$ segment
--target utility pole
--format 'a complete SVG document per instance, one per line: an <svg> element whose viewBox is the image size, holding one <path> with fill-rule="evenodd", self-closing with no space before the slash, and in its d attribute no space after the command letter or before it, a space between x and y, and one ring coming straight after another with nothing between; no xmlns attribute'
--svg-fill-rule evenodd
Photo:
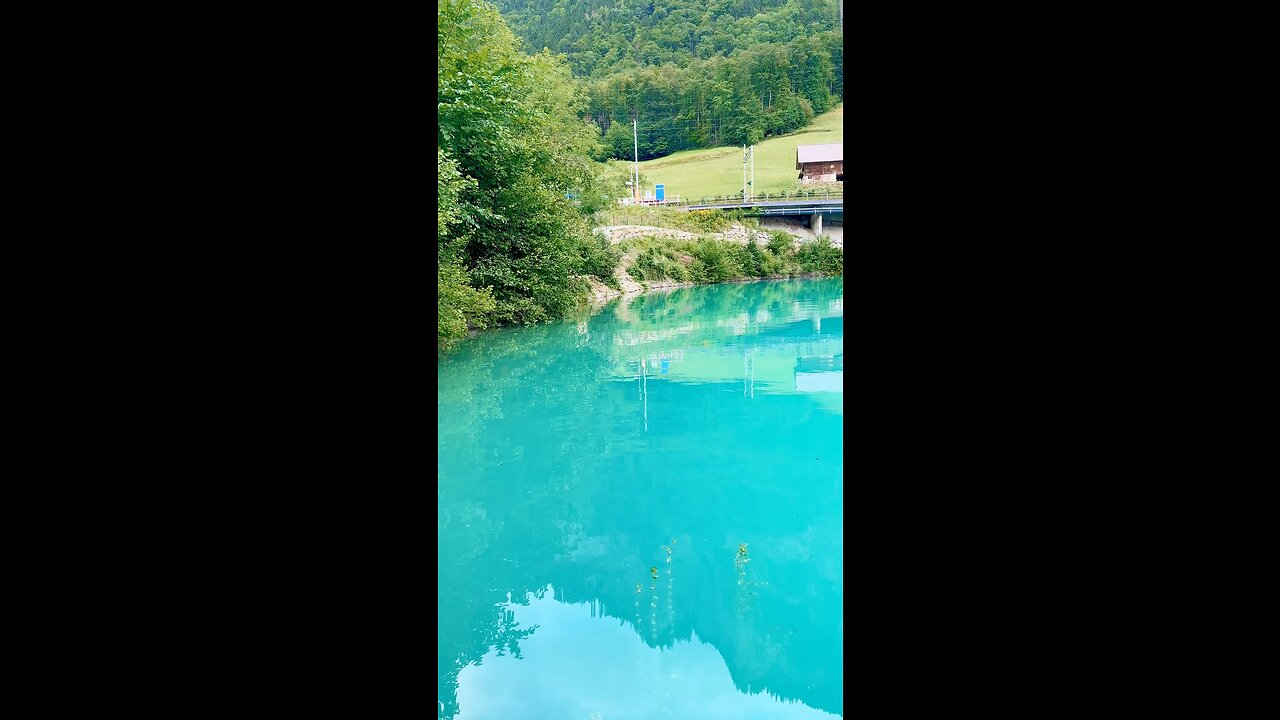
<svg viewBox="0 0 1280 720"><path fill-rule="evenodd" d="M634 194L634 203L639 203L639 197L638 144L638 124L637 119L633 117L633 138L635 155L634 176L633 190Z"/></svg>
<svg viewBox="0 0 1280 720"><path fill-rule="evenodd" d="M747 200L747 146L745 143L743 147L744 152L743 159L743 199L744 205Z"/></svg>
<svg viewBox="0 0 1280 720"><path fill-rule="evenodd" d="M754 198L754 145L752 145L750 149L750 155L751 175L750 186L751 190L752 198Z"/></svg>

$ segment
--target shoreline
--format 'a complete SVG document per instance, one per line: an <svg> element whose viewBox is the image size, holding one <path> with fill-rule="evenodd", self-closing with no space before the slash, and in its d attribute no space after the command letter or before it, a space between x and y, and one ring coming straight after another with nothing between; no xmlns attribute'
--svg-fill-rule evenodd
<svg viewBox="0 0 1280 720"><path fill-rule="evenodd" d="M707 283L655 283L647 287L638 283L641 289L626 293L609 288L592 276L584 276L593 287L598 286L609 292L608 296L600 297L589 290L586 300L578 309L597 312L615 300L629 300L647 293L670 292L681 288L707 286L726 284L742 284L796 279L796 280L844 277L836 275L813 272L791 275L781 275L751 278L743 278ZM468 329L466 340L470 340L489 332L515 329L525 327L521 325L503 325L480 330ZM437 359L446 356L449 351L437 346ZM569 317L558 322L569 322L574 319Z"/></svg>
<svg viewBox="0 0 1280 720"><path fill-rule="evenodd" d="M639 289L623 292L610 287L591 276L585 277L591 286L588 292L587 305L594 308L605 305L616 299L633 297L654 291L669 291L682 288L723 284L743 284L757 282L764 282L793 279L816 279L828 277L838 277L837 275L812 272L806 273L730 279L722 281L701 283L668 281L646 282L635 282Z"/></svg>
<svg viewBox="0 0 1280 720"><path fill-rule="evenodd" d="M746 282L823 277L823 273L817 272L793 274L782 274L759 277L746 277L708 283L682 282L669 279L654 281L637 281L630 274L628 269L639 252L633 248L622 256L612 274L618 288L607 285L597 277L584 275L578 276L588 282L587 301L588 306L601 305L620 297L629 297L647 292L730 282ZM633 225L595 227L591 232L603 234L612 246L624 240L636 237L663 237L681 240L694 240L705 237L747 246L752 238L758 243L769 241L769 230L749 228L735 221L728 231L700 235L676 229ZM817 236L803 237L790 231L786 231L793 239L793 247L798 249L806 243L816 240ZM833 242L832 246L843 251L842 242L838 244Z"/></svg>

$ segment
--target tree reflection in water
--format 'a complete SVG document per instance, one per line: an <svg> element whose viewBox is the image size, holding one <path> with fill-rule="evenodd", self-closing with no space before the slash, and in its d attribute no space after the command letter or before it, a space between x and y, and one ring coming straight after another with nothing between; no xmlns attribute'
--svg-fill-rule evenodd
<svg viewBox="0 0 1280 720"><path fill-rule="evenodd" d="M695 637L718 651L738 692L769 692L833 713L842 713L842 653L836 628L842 613L842 464L843 282L839 278L694 287L639 296L565 323L486 332L439 359L438 466L439 611L438 693L448 719L458 714L459 672L499 657L506 668L546 627L516 621L552 584L559 602L586 603L618 618L649 648L670 649ZM677 599L673 579L677 566L683 579ZM740 565L735 555L743 542L750 546Z"/></svg>

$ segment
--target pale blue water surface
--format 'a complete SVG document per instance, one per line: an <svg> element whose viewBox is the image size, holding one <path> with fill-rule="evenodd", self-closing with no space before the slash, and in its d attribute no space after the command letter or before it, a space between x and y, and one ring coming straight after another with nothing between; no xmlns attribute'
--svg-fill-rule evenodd
<svg viewBox="0 0 1280 720"><path fill-rule="evenodd" d="M651 293L614 302L573 322L485 332L439 360L438 465L439 610L438 703L441 718L611 720L738 718L830 718L843 716L843 278L714 285Z"/></svg>

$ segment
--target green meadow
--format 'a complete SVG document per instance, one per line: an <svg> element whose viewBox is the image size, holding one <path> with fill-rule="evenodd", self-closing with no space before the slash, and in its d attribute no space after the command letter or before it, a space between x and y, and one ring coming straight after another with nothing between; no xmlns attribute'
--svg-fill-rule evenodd
<svg viewBox="0 0 1280 720"><path fill-rule="evenodd" d="M639 163L644 188L651 190L654 184L665 184L665 198L697 199L702 196L729 195L741 192L743 183L742 162L743 153L741 146L685 151ZM755 146L753 193L758 194L796 190L798 172L795 168L796 149L798 145L839 143L843 141L843 103L815 118L812 124L797 132L764 140Z"/></svg>

